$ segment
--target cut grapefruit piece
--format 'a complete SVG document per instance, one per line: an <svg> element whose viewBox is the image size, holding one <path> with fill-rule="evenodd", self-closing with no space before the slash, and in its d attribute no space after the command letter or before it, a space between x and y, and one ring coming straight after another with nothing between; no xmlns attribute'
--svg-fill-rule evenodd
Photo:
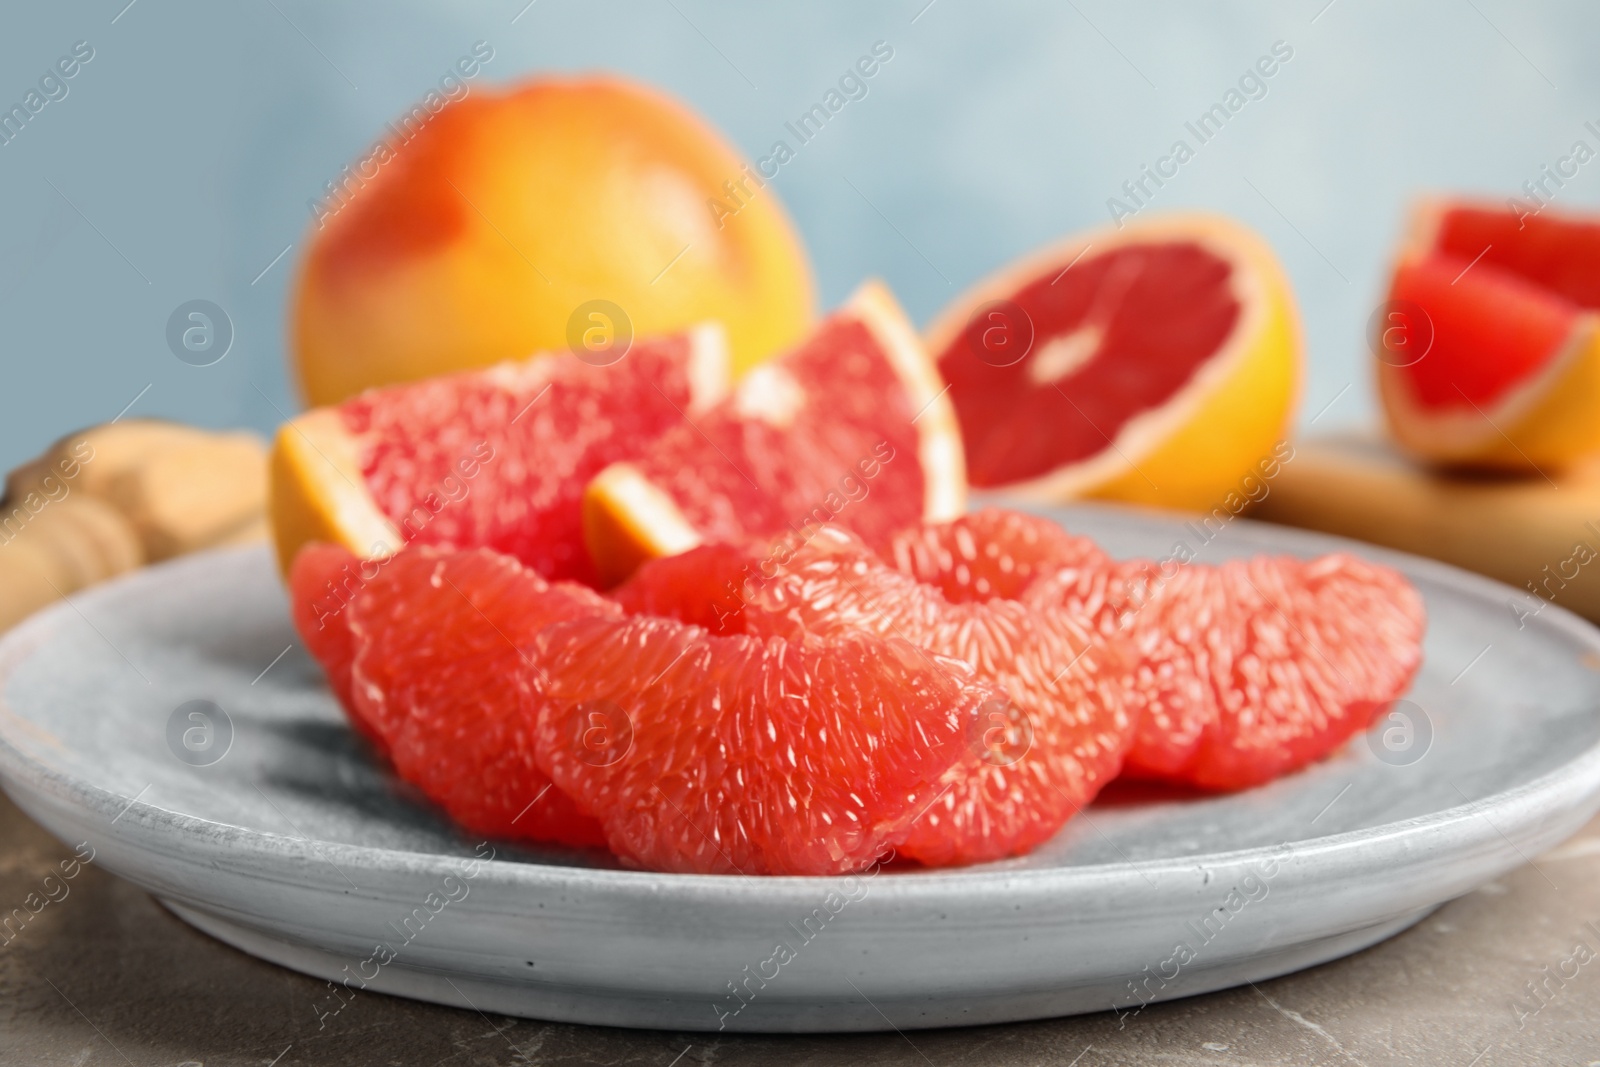
<svg viewBox="0 0 1600 1067"><path fill-rule="evenodd" d="M644 560L674 554L708 541L787 537L801 542L823 523L837 521L877 545L895 529L918 520L953 518L965 509L965 479L960 439L944 387L893 298L881 284L866 283L799 348L748 373L721 405L669 432L638 458L609 466L589 485L584 502L584 533L604 579L618 582Z"/></svg>
<svg viewBox="0 0 1600 1067"><path fill-rule="evenodd" d="M931 803L962 764L978 710L1002 696L959 661L939 659L903 640L856 632L829 641L812 635L774 636L728 631L716 633L667 615L637 614L620 620L592 615L552 625L539 638L539 659L546 681L537 749L542 769L585 810L600 819L612 850L627 862L656 870L703 873L822 875L857 871L881 858L901 832Z"/></svg>
<svg viewBox="0 0 1600 1067"><path fill-rule="evenodd" d="M1133 732L1122 689L1124 675L1117 651L1100 643L1083 617L1061 605L1030 606L1008 596L975 593L958 572L970 569L961 564L940 573L957 579L961 595L949 598L939 585L922 582L884 562L851 534L829 526L798 552L772 583L750 583L751 610L785 619L814 634L835 635L858 630L899 637L931 652L973 664L979 677L1000 687L1006 698L983 705L962 774L899 836L899 850L931 866L982 862L1025 853L1051 837L1119 772ZM1012 542L986 534L1014 535L1029 529L1024 516L988 511L963 521L951 541L976 533L982 544L997 546L999 559L1037 552L1038 541L1024 537Z"/></svg>
<svg viewBox="0 0 1600 1067"><path fill-rule="evenodd" d="M1126 762L1126 774L1230 791L1256 785L1325 757L1363 729L1407 689L1420 663L1424 615L1421 597L1397 571L1338 552L1309 562L1287 557L1260 557L1212 566L1197 563L1132 561L1106 566L1069 567L1026 591L1028 603L1066 608L1089 620L1112 643L1122 644L1130 670L1127 689L1140 724Z"/></svg>
<svg viewBox="0 0 1600 1067"><path fill-rule="evenodd" d="M762 552L759 542L751 541L741 546L724 542L701 545L680 554L647 561L627 580L606 594L631 615L659 615L699 626L715 634L747 633L749 619L740 615L746 603L745 585L761 574Z"/></svg>
<svg viewBox="0 0 1600 1067"><path fill-rule="evenodd" d="M323 661L337 692L341 675L348 679L344 696L352 719L377 741L403 779L415 785L463 827L476 834L586 846L604 845L602 831L541 773L532 753L536 715L529 715L528 692L537 675L523 652L552 621L577 614L616 611L588 589L571 583L552 585L511 557L485 549L454 551L416 545L383 560L361 560L338 546L311 545L294 562L295 618L322 620L322 629L306 632L311 652ZM354 573L362 582L335 615L301 598L306 586L321 594L319 577ZM312 642L311 633L340 635Z"/></svg>
<svg viewBox="0 0 1600 1067"><path fill-rule="evenodd" d="M965 445L971 485L1047 502L1085 496L1200 510L1213 508L1283 437L1297 399L1302 359L1298 320L1288 281L1268 246L1246 228L1218 216L1177 216L1079 235L1035 254L977 285L942 312L927 332L927 344L949 386Z"/></svg>
<svg viewBox="0 0 1600 1067"><path fill-rule="evenodd" d="M888 556L901 571L938 587L951 602L981 601L993 598L1016 599L1032 584L1068 566L1091 567L1110 563L1110 558L1092 540L1069 533L1056 522L1023 512L991 507L945 522L926 523L905 528L893 537Z"/></svg>
<svg viewBox="0 0 1600 1067"><path fill-rule="evenodd" d="M387 754L387 747L376 729L360 716L352 699L350 673L356 650L349 626L348 604L366 583L363 567L371 577L374 563L365 563L343 547L314 541L303 548L295 557L288 573L290 608L292 622L310 654L322 666L331 689L360 732Z"/></svg>
<svg viewBox="0 0 1600 1067"><path fill-rule="evenodd" d="M1437 465L1509 470L1560 469L1600 449L1600 328L1600 221L1468 204L1428 201L1417 212L1410 239L1394 271L1387 301L1372 325L1380 393L1392 436L1409 452Z"/></svg>
<svg viewBox="0 0 1600 1067"><path fill-rule="evenodd" d="M314 410L286 424L278 434L272 453L271 515L280 562L286 571L298 548L311 539L336 543L363 557L382 557L411 542L453 547L487 547L513 555L548 578L595 582L596 574L581 541L581 502L584 485L608 463L641 455L664 433L718 401L727 389L727 359L719 328L710 325L680 336L636 342L619 357L609 352L603 365L570 354L540 358L365 392L335 407Z"/></svg>
<svg viewBox="0 0 1600 1067"><path fill-rule="evenodd" d="M1489 203L1435 198L1421 201L1414 210L1407 246L1417 254L1437 253L1498 268L1584 308L1600 309L1600 216L1552 211L1532 212Z"/></svg>
<svg viewBox="0 0 1600 1067"><path fill-rule="evenodd" d="M1123 672L1113 649L1090 649L1099 637L1063 607L1031 608L1012 597L1051 569L1048 561L1103 557L1088 541L1065 534L1054 522L1017 513L989 509L950 523L913 528L895 537L895 546L923 566L936 585L894 569L853 534L829 524L776 568L763 568L758 550L717 543L646 563L612 595L628 610L668 615L718 631L800 640L808 636L835 640L861 632L902 639L927 652L930 668L952 657L968 663L1004 696L982 705L959 772L894 842L899 851L929 865L969 864L1024 853L1051 836L1116 774L1132 734L1121 691ZM1008 589L1003 596L991 591L998 582Z"/></svg>

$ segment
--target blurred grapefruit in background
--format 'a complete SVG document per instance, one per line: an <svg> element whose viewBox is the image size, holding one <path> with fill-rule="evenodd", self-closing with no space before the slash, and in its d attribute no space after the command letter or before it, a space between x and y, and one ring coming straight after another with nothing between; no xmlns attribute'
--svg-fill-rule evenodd
<svg viewBox="0 0 1600 1067"><path fill-rule="evenodd" d="M1392 276L1388 297L1369 324L1381 399L1391 435L1412 456L1437 466L1486 469L1528 474L1566 469L1600 450L1600 216L1439 197L1418 203Z"/></svg>
<svg viewBox="0 0 1600 1067"><path fill-rule="evenodd" d="M304 397L311 405L333 404L369 386L410 380L581 345L592 350L717 319L726 326L736 371L798 342L813 318L813 286L806 254L774 191L709 127L682 105L649 88L611 76L540 78L501 90L485 88L441 110L389 153L349 196L320 210L291 300L293 361Z"/></svg>
<svg viewBox="0 0 1600 1067"><path fill-rule="evenodd" d="M1298 398L1304 347L1291 285L1269 246L1250 229L1221 215L1172 215L1073 236L1008 266L952 302L928 329L926 343L949 387L966 447L971 486L1046 502L1088 497L1204 512L1224 503L1237 514L1249 487L1276 471Z"/></svg>

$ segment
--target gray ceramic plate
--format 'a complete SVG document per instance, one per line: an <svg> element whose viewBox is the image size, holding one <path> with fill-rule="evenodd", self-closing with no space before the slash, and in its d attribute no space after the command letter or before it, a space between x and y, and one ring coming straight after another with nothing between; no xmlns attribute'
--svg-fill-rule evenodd
<svg viewBox="0 0 1600 1067"><path fill-rule="evenodd" d="M0 780L17 803L67 844L89 843L98 864L148 889L188 922L250 953L350 985L499 1013L624 1026L785 1031L951 1026L1121 1008L1268 977L1351 953L1405 928L1439 904L1526 861L1579 828L1600 804L1600 642L1594 628L1551 606L1519 628L1510 589L1430 562L1359 548L1403 568L1425 592L1430 618L1423 672L1398 714L1317 767L1244 794L1220 797L1120 796L1104 800L1029 858L954 872L891 869L847 879L670 876L621 870L601 856L520 850L463 838L367 756L292 633L268 551L259 547L196 556L113 582L32 618L0 640ZM1214 539L1169 517L1082 508L1058 516L1120 554L1168 554L1180 539L1211 560L1261 550L1309 555L1346 543L1238 521ZM341 987L307 1010L332 1014L351 995Z"/></svg>

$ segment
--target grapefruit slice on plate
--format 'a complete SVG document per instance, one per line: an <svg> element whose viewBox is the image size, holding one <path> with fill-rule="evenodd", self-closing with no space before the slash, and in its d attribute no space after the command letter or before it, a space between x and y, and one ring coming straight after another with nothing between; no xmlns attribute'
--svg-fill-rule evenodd
<svg viewBox="0 0 1600 1067"><path fill-rule="evenodd" d="M655 869L704 873L829 874L858 870L878 859L947 785L966 756L978 709L1003 697L962 662L933 656L903 640L856 630L827 638L795 631L714 632L680 619L676 605L705 599L703 585L664 586L653 604L620 606L575 583L550 583L511 557L485 549L451 550L415 544L385 559L361 560L340 547L313 544L300 553L292 570L293 614L311 650L344 693L350 718L386 752L398 773L474 834L609 847L626 862ZM325 598L330 582L348 594L343 602Z"/></svg>
<svg viewBox="0 0 1600 1067"><path fill-rule="evenodd" d="M707 541L733 541L748 537L805 539L821 524L834 520L879 545L897 528L924 519L953 518L965 509L965 479L960 438L944 387L891 294L880 283L866 283L796 350L751 370L721 404L667 433L640 457L607 467L590 484L583 503L586 542L605 580L620 581L643 560L678 553Z"/></svg>
<svg viewBox="0 0 1600 1067"><path fill-rule="evenodd" d="M363 562L341 546L312 541L297 553L288 571L288 589L292 622L310 654L323 666L330 688L362 734L382 747L377 731L354 712L350 673L356 650L345 607L363 585ZM375 564L368 563L369 573Z"/></svg>
<svg viewBox="0 0 1600 1067"><path fill-rule="evenodd" d="M1081 235L1050 247L982 282L943 311L927 332L927 342L950 389L966 448L971 485L1050 502L1085 496L1204 511L1216 505L1282 439L1295 403L1301 371L1301 339L1289 284L1270 249L1247 229L1218 216L1179 216Z"/></svg>
<svg viewBox="0 0 1600 1067"><path fill-rule="evenodd" d="M1129 672L1126 689L1138 727L1124 770L1130 776L1172 781L1228 791L1260 784L1331 754L1405 692L1419 665L1425 617L1420 596L1398 572L1339 552L1309 561L1285 557L1259 557L1212 566L1169 559L1068 567L1029 588L1023 598L1034 605L1069 609L1123 649Z"/></svg>
<svg viewBox="0 0 1600 1067"><path fill-rule="evenodd" d="M969 566L941 570L942 584L925 583L885 562L853 536L831 525L798 551L773 582L749 582L750 610L789 621L811 633L828 635L862 631L903 638L932 653L972 664L980 678L1001 688L1006 698L983 705L961 773L897 839L900 851L931 866L982 862L1025 853L1052 836L1118 773L1133 732L1122 691L1122 671L1117 652L1100 644L1087 619L1061 605L1031 606L1005 594L1023 592L1023 587L977 594ZM944 526L953 542L969 538L985 547L984 557L997 562L1036 554L1041 544L1076 541L1047 520L987 510ZM992 569L1028 584L1028 568L999 564Z"/></svg>
<svg viewBox="0 0 1600 1067"><path fill-rule="evenodd" d="M1439 465L1511 470L1560 469L1600 448L1600 329L1600 221L1548 213L1535 216L1507 208L1434 201L1418 209L1409 241L1394 271L1386 303L1372 325L1379 389L1391 434L1410 453Z"/></svg>
<svg viewBox="0 0 1600 1067"><path fill-rule="evenodd" d="M926 666L939 671L952 658L971 665L979 679L996 687L996 696L979 707L958 769L893 841L897 851L931 866L976 863L1024 853L1052 835L1117 774L1132 733L1120 688L1123 677L1115 653L1096 645L1098 636L1079 617L1061 608L1033 608L1010 597L971 594L972 568L963 565L938 571L958 592L953 596L886 563L854 535L830 523L771 575L759 571L760 549L714 543L645 564L613 594L624 607L696 623L716 633L756 634L793 641L867 634L903 640L922 650ZM975 540L996 550L982 552L992 574L1027 572L1027 566L1005 567L1005 561L1039 559L1042 545L1075 541L1049 521L1000 511L985 511L936 528L951 531L950 541Z"/></svg>
<svg viewBox="0 0 1600 1067"><path fill-rule="evenodd" d="M524 651L552 621L577 614L613 610L596 594L573 583L550 584L511 557L485 549L451 551L418 544L385 559L362 560L340 547L312 544L297 557L292 572L294 615L308 646L332 677L347 679L341 696L352 720L389 757L400 777L416 786L470 832L502 838L550 841L579 846L603 846L601 826L585 815L539 771L533 753L535 719L527 714L528 691L537 676ZM348 601L323 600L328 582L342 583Z"/></svg>
<svg viewBox="0 0 1600 1067"><path fill-rule="evenodd" d="M708 631L668 615L639 614L618 619L594 615L555 624L541 634L538 660L547 680L536 749L544 773L603 824L611 850L632 864L658 870L707 873L827 875L860 870L876 861L946 786L963 761L979 708L1002 697L960 661L938 659L900 638L853 632L834 637Z"/></svg>
<svg viewBox="0 0 1600 1067"><path fill-rule="evenodd" d="M299 547L312 539L339 544L361 557L383 557L408 543L493 548L518 558L547 578L594 582L597 576L581 541L581 502L584 485L610 462L640 456L658 438L723 397L728 383L727 358L719 327L708 326L677 336L635 342L626 350L588 357L564 353L365 392L335 407L315 409L286 424L277 435L271 459L271 516L280 563L286 572Z"/></svg>
<svg viewBox="0 0 1600 1067"><path fill-rule="evenodd" d="M891 846L930 865L978 862L1028 851L1090 801L1128 754L1128 772L1226 790L1257 784L1329 754L1403 692L1420 661L1421 599L1397 573L1339 554L1308 562L1274 557L1207 566L1110 561L1092 545L1026 515L989 511L900 533L889 554L917 573L902 572L843 529L826 524L774 569L761 543L711 544L645 564L608 599L574 583L552 583L500 552L412 546L387 559L360 560L340 547L309 545L291 572L294 619L356 721L406 778L475 833L608 846L629 863L668 871L821 874L861 869Z"/></svg>
<svg viewBox="0 0 1600 1067"><path fill-rule="evenodd" d="M1070 534L1057 523L1022 512L990 507L944 522L925 523L896 532L887 555L901 571L939 588L951 602L983 601L993 598L1016 599L1036 581L1054 574L1065 566L1109 566L1111 558L1089 539Z"/></svg>

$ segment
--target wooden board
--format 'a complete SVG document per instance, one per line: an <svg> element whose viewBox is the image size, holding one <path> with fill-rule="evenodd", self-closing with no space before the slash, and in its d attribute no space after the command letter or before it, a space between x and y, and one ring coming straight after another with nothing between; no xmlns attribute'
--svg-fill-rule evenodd
<svg viewBox="0 0 1600 1067"><path fill-rule="evenodd" d="M1373 436L1349 435L1296 442L1294 457L1284 465L1251 517L1350 537L1438 559L1504 581L1522 593L1507 592L1507 610L1521 618L1542 608L1536 595L1600 622L1600 462L1560 475L1515 478L1452 476L1431 473L1413 464Z"/></svg>

